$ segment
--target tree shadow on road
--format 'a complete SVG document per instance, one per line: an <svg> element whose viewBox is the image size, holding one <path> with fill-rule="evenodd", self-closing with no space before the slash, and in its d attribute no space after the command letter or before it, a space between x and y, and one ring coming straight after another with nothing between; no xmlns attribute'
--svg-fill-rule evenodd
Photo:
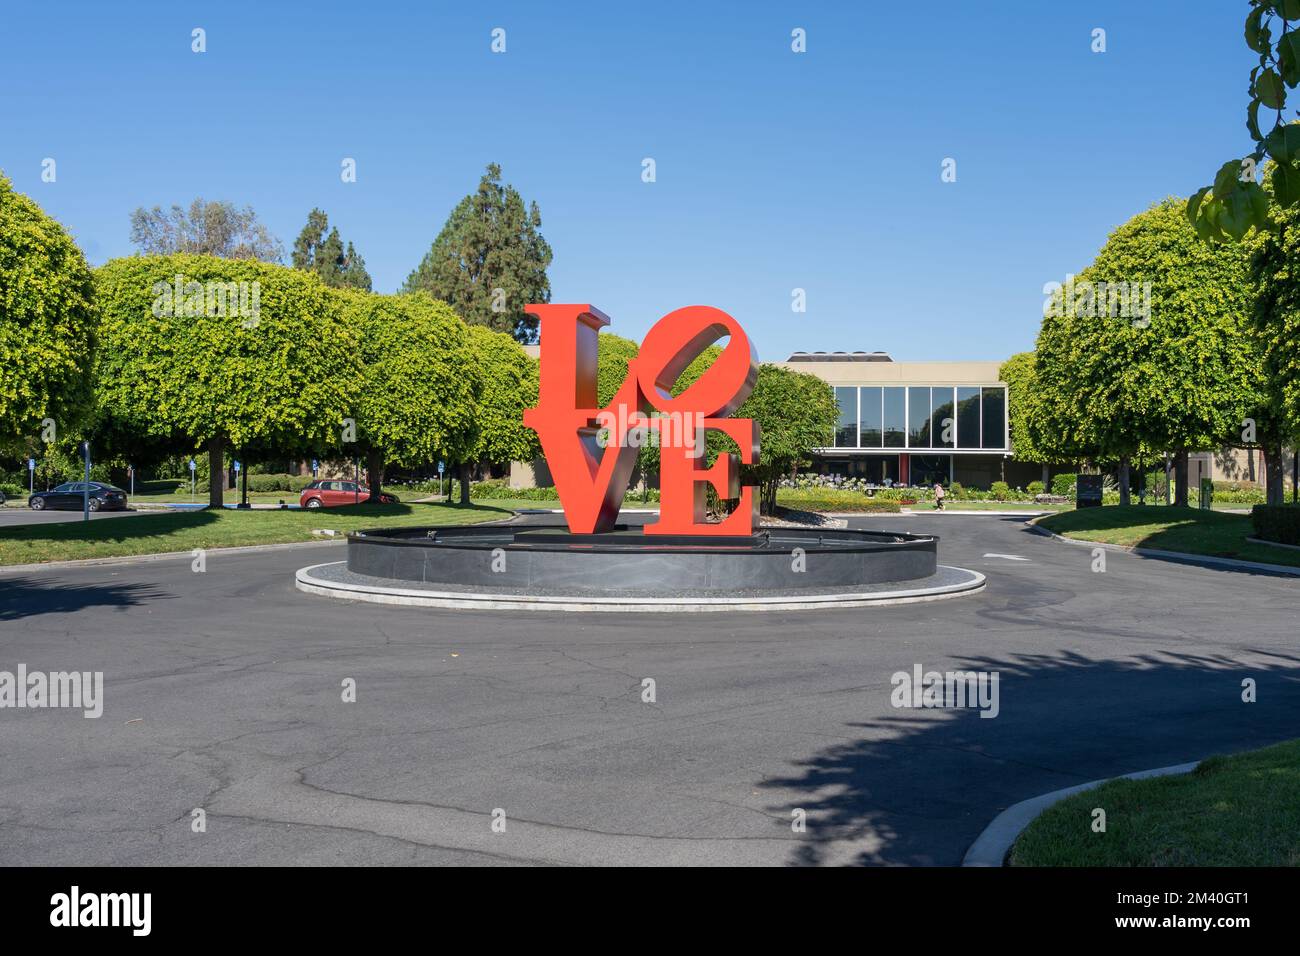
<svg viewBox="0 0 1300 956"><path fill-rule="evenodd" d="M950 664L920 661L923 670L998 672L998 717L982 718L976 709L897 709L888 717L849 725L852 742L834 744L801 761L789 775L767 778L760 786L779 791L790 803L769 808L786 821L795 807L807 811L807 827L788 863L801 866L844 861L843 840L855 845L851 862L867 865L958 865L969 845L998 812L1023 799L1087 781L1258 747L1300 736L1300 656L1273 651L1241 649L1252 661L1217 655L1148 653L1120 660L1094 659L1075 653L964 658ZM1242 702L1245 677L1256 681L1256 703Z"/></svg>
<svg viewBox="0 0 1300 956"><path fill-rule="evenodd" d="M71 613L93 607L108 607L125 608L161 599L166 596L153 585L122 583L83 585L73 585L57 581L42 581L34 577L0 577L0 622L9 622L46 614L59 613Z"/></svg>

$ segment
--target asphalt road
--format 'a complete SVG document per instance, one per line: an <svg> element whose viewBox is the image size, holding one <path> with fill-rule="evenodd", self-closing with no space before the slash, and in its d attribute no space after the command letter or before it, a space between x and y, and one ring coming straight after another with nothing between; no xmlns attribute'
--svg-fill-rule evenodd
<svg viewBox="0 0 1300 956"><path fill-rule="evenodd" d="M294 569L342 556L342 545L235 555L208 554L206 573L193 573L189 559L0 575L0 669L104 671L106 704L99 720L68 710L0 710L0 864L517 864L955 864L991 817L1014 801L1079 782L1300 737L1300 657L1294 637L1299 580L1179 565L1114 553L1096 574L1090 552L1025 532L1019 518L951 515L871 518L868 523L941 534L941 561L985 572L989 587L978 595L928 604L828 612L652 615L459 612L356 604L301 594L293 588ZM970 709L896 709L890 704L891 674L922 669L998 671L999 715L986 720ZM1257 681L1257 703L1241 701L1244 678ZM643 678L655 680L655 702L642 702ZM356 702L340 699L347 679L356 680ZM791 829L795 810L806 811L806 832ZM193 831L194 809L206 813L206 832ZM505 832L493 832L493 810L504 811Z"/></svg>

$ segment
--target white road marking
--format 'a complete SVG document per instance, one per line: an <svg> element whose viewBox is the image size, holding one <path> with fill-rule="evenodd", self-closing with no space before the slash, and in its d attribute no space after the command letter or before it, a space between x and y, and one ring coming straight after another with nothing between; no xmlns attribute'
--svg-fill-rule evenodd
<svg viewBox="0 0 1300 956"><path fill-rule="evenodd" d="M987 553L982 556L985 558L996 558L1014 561L1027 561L1030 559L1020 556L1011 554L991 553Z"/></svg>

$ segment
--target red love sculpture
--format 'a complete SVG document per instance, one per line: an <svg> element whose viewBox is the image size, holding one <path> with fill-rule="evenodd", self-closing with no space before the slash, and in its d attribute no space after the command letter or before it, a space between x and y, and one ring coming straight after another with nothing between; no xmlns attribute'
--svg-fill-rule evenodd
<svg viewBox="0 0 1300 956"><path fill-rule="evenodd" d="M605 408L598 408L596 390L598 329L611 320L590 304L534 304L525 310L539 318L541 339L539 406L525 411L524 423L537 432L572 533L590 533L612 530L629 484L639 447L651 431L660 445L660 519L644 528L646 534L742 536L751 534L758 509L752 486L739 487L739 465L759 462L759 427L752 419L729 419L751 393L757 377L757 359L746 333L729 314L709 306L691 306L670 312L651 328L617 393ZM670 391L684 369L708 347L725 336L730 339L719 356L698 380L674 398ZM705 521L706 482L712 483L721 498L740 498L740 507L719 523ZM741 454L721 454L713 466L707 468L703 436L709 429L724 431L738 445Z"/></svg>

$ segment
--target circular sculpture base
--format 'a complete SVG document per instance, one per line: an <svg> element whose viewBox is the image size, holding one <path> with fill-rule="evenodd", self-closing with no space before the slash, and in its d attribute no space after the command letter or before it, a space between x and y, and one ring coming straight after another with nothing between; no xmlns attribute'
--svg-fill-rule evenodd
<svg viewBox="0 0 1300 956"><path fill-rule="evenodd" d="M501 610L636 611L785 610L882 605L952 597L982 589L985 578L976 572L939 566L936 536L835 529L771 528L745 538L649 536L639 527L620 526L601 534L576 535L561 527L483 525L470 527L389 529L349 534L347 560L299 570L296 585L305 592L341 598L402 605Z"/></svg>

